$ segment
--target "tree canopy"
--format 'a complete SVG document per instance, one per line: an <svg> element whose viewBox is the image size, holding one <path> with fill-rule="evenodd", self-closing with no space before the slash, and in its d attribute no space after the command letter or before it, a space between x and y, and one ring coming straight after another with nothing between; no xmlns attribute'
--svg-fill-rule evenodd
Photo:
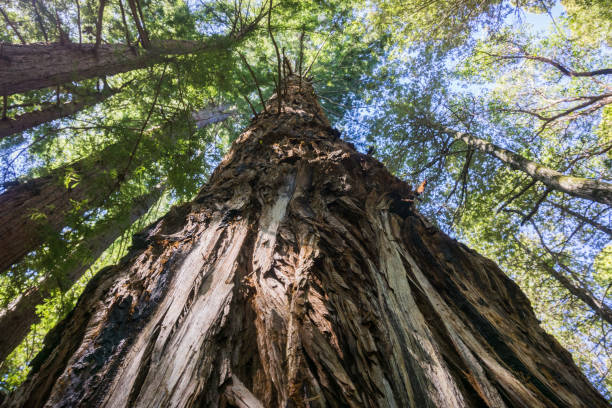
<svg viewBox="0 0 612 408"><path fill-rule="evenodd" d="M0 325L28 294L36 290L35 322L17 347L0 344L8 355L0 365L0 389L13 390L24 378L49 329L71 310L88 280L104 267L124 257L135 233L177 204L193 198L244 126L265 108L264 102L281 87L279 74L291 69L311 79L327 115L340 136L383 162L396 176L416 186L426 180L416 207L441 229L496 261L528 296L543 326L560 341L600 392L611 399L612 283L612 177L609 171L612 163L612 13L606 0L516 1L377 0L373 1L221 0L59 0L55 2L8 0L0 8L0 93L3 98L0 125L0 220L8 226L0 239L15 240L13 222L19 208L28 245L0 258Z"/></svg>

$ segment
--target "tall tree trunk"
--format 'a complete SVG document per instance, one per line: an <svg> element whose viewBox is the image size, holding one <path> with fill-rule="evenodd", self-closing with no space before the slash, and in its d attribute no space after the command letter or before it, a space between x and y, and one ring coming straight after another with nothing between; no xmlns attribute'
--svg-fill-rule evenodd
<svg viewBox="0 0 612 408"><path fill-rule="evenodd" d="M0 58L0 95L9 95L48 87L95 77L111 75L151 66L167 60L170 56L212 51L222 51L227 50L251 30L253 26L248 26L248 30L228 37L220 37L205 41L191 41L169 40L154 42L147 50L139 49L137 53L130 46L119 44L101 44L96 48L96 44L30 44L26 45L2 44L2 58Z"/></svg>
<svg viewBox="0 0 612 408"><path fill-rule="evenodd" d="M13 119L0 120L0 139L35 127L44 123L70 116L86 108L97 104L107 99L117 92L107 92L94 95L79 97L74 101L52 106L36 111L26 113L19 115Z"/></svg>
<svg viewBox="0 0 612 408"><path fill-rule="evenodd" d="M0 330L3 334L0 338L0 362L4 361L9 354L20 344L28 333L32 325L38 323L40 319L36 312L36 307L42 303L47 295L47 290L56 285L50 282L53 278L45 276L39 283L20 295L5 309L0 312ZM114 220L97 234L87 238L84 242L80 243L80 247L84 247L90 255L91 262L70 263L70 269L66 270L62 280L62 286L66 289L70 288L89 269L91 265L128 227L145 214L159 198L162 191L156 189L150 193L135 200L134 204L129 213L127 220ZM78 253L83 253L79 247Z"/></svg>
<svg viewBox="0 0 612 408"><path fill-rule="evenodd" d="M110 168L105 155L101 154L99 159L92 163L90 157L68 166L54 170L50 174L8 187L0 196L0 256L0 273L4 272L12 265L20 261L23 257L43 243L50 231L59 231L66 226L66 218L77 202L82 204L78 211L83 212L100 204L117 186L117 181L109 177L101 176ZM75 174L79 181L71 182L67 188L63 183L67 175Z"/></svg>
<svg viewBox="0 0 612 408"><path fill-rule="evenodd" d="M469 134L448 129L445 131L455 138L464 141L467 145L496 158L512 168L523 172L536 180L541 182L551 189L569 194L569 195L594 201L609 205L612 205L612 184L591 179L569 176L532 161L520 155L489 142Z"/></svg>
<svg viewBox="0 0 612 408"><path fill-rule="evenodd" d="M73 312L47 336L45 348L34 360L28 380L5 402L4 407L40 406L67 407L198 407L203 406L400 407L605 407L609 406L574 364L569 353L541 329L525 295L490 261L438 231L414 210L411 188L388 173L380 163L335 137L308 83L290 77L284 89L283 112L277 116L275 97L236 142L195 201L176 208L138 236L129 254L120 264L101 271L91 280Z"/></svg>

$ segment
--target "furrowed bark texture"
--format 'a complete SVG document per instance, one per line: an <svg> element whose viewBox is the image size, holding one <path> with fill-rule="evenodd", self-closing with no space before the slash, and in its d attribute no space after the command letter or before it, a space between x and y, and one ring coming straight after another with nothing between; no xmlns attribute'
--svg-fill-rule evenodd
<svg viewBox="0 0 612 408"><path fill-rule="evenodd" d="M288 78L282 114L276 116L276 98L237 141L194 202L176 208L136 237L131 251L120 264L101 271L88 286L74 311L47 336L45 349L35 358L29 378L3 406L102 407L325 407L608 407L605 402L574 364L569 353L541 329L524 294L490 261L440 232L414 210L410 187L388 173L374 158L358 153L352 145L335 138L309 84Z"/></svg>
<svg viewBox="0 0 612 408"><path fill-rule="evenodd" d="M12 265L20 261L23 257L43 243L49 231L60 231L66 224L66 218L77 202L82 203L79 211L83 212L98 205L117 187L115 181L110 181L105 185L91 180L99 180L99 174L109 169L101 159L91 166L83 166L83 162L78 162L66 168L60 168L45 176L29 180L9 187L0 196L0 273L4 272ZM63 184L63 180L67 172L78 175L80 180L76 186L66 188Z"/></svg>
<svg viewBox="0 0 612 408"><path fill-rule="evenodd" d="M29 91L100 76L107 76L151 66L167 60L171 55L180 55L217 50L222 51L228 49L253 27L249 26L248 30L227 38L222 37L204 42L196 41L164 40L154 43L146 50L140 49L136 50L124 44L100 44L97 48L95 44L32 44L22 45L14 44L2 44L2 55L0 59L0 95L9 95Z"/></svg>
<svg viewBox="0 0 612 408"><path fill-rule="evenodd" d="M47 295L46 291L51 285L48 278L44 278L38 285L29 289L18 297L5 309L0 311L0 354L0 362L4 360L23 340L33 324L38 323L40 319L36 312L36 307L42 303ZM161 190L156 190L145 196L141 197L135 203L130 211L127 221L112 221L110 225L98 234L90 237L79 245L84 245L90 255L90 259L94 261L132 224L146 213L161 195ZM79 263L66 270L63 285L68 290L90 267L92 262Z"/></svg>

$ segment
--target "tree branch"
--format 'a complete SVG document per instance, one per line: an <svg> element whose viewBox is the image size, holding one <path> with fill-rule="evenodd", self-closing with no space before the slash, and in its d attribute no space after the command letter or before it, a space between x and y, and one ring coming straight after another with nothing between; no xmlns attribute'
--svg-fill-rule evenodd
<svg viewBox="0 0 612 408"><path fill-rule="evenodd" d="M552 190L551 188L546 188L544 192L538 200L530 212L522 219L520 224L523 225L533 217L537 212L542 203L544 202L548 195Z"/></svg>
<svg viewBox="0 0 612 408"><path fill-rule="evenodd" d="M139 5L137 5L135 0L127 0L130 7L131 12L133 20L135 24L139 34L142 47L146 49L150 47L151 45L148 34L144 26L144 24L141 20L139 16Z"/></svg>
<svg viewBox="0 0 612 408"><path fill-rule="evenodd" d="M133 148L125 168L122 173L118 174L117 181L117 186L122 182L129 170L129 168L144 134L145 129L156 105L161 89L162 82L167 68L167 64L165 64L162 74L158 82L153 102L149 110L146 118L142 126L137 140Z"/></svg>
<svg viewBox="0 0 612 408"><path fill-rule="evenodd" d="M573 77L589 77L601 75L612 75L612 68L605 68L592 71L575 71L566 67L559 62L550 58L527 54L519 55L501 55L484 52L482 53L502 59L524 59L533 60L545 63L554 67L562 73L563 75Z"/></svg>
<svg viewBox="0 0 612 408"><path fill-rule="evenodd" d="M577 285L561 273L543 261L526 246L516 235L514 238L521 248L527 253L531 260L541 267L543 269L573 295L579 299L592 309L598 316L608 323L612 325L612 311L609 307L599 300L587 289Z"/></svg>
<svg viewBox="0 0 612 408"><path fill-rule="evenodd" d="M547 201L547 203L563 212L572 216L594 227L611 236L612 236L612 229L604 225L599 223L594 220L579 213L571 209L566 206L558 204L552 201Z"/></svg>
<svg viewBox="0 0 612 408"><path fill-rule="evenodd" d="M278 80L276 84L277 91L278 107L278 113L280 116L282 104L281 85L282 79L281 62L281 58L278 46L273 35L271 27L271 19L273 3L273 0L270 0L268 15L268 32L274 47L277 59L277 66Z"/></svg>
<svg viewBox="0 0 612 408"><path fill-rule="evenodd" d="M132 46L128 28L127 21L125 15L125 11L123 5L123 0L118 1L119 5L124 29L125 39L126 37L126 43L133 51L136 55L136 51L134 47Z"/></svg>
<svg viewBox="0 0 612 408"><path fill-rule="evenodd" d="M494 144L466 133L444 128L444 131L455 138L463 141L469 146L471 146L498 159L512 168L523 172L552 189L566 193L573 196L599 202L603 204L612 205L612 184L596 180L578 177L569 176L539 164L509 150L500 147Z"/></svg>
<svg viewBox="0 0 612 408"><path fill-rule="evenodd" d="M265 103L259 83L255 74L248 62L246 58L243 54L239 52L238 54L244 63L253 79L260 99L264 112L268 112L267 111Z"/></svg>
<svg viewBox="0 0 612 408"><path fill-rule="evenodd" d="M81 20L80 5L79 0L75 0L77 11L77 22L79 37L79 44L82 44L82 35Z"/></svg>
<svg viewBox="0 0 612 408"><path fill-rule="evenodd" d="M94 52L96 52L99 47L101 43L102 24L103 20L103 15L106 2L106 0L100 0L99 5L97 18L96 29Z"/></svg>

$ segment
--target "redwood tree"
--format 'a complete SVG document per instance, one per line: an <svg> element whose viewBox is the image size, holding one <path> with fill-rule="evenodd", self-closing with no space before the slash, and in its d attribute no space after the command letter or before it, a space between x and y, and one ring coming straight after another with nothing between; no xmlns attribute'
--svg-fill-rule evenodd
<svg viewBox="0 0 612 408"><path fill-rule="evenodd" d="M3 249L0 253L0 273L4 273L10 266L18 262L27 254L45 242L49 231L58 232L67 225L66 221L72 210L81 213L99 205L113 192L119 187L119 180L115 177L107 177L107 173L111 173L118 168L116 159L112 161L107 153L116 146L111 146L94 158L85 158L71 165L55 169L47 175L9 186L0 196L0 244Z"/></svg>
<svg viewBox="0 0 612 408"><path fill-rule="evenodd" d="M28 333L32 325L41 321L36 309L48 297L51 290L59 286L64 290L73 286L112 243L125 232L127 228L148 212L162 193L161 189L155 189L145 195L137 198L127 212L127 219L117 217L108 221L101 228L78 244L72 253L66 255L66 263L58 262L63 276L45 276L35 285L26 290L10 303L7 308L0 311L0 333L4 333L0 340L0 361L4 361L9 354L21 343ZM89 255L82 260L84 252Z"/></svg>
<svg viewBox="0 0 612 408"><path fill-rule="evenodd" d="M256 23L244 27L242 31L223 37L215 38L205 41L164 40L154 44L146 50L135 50L124 44L105 44L97 47L93 44L31 44L25 45L3 44L3 59L0 59L0 95L9 95L91 78L116 74L152 66L170 60L171 56L209 52L226 52L254 28Z"/></svg>
<svg viewBox="0 0 612 408"><path fill-rule="evenodd" d="M118 92L115 90L105 90L102 92L91 95L77 97L78 99L69 102L58 104L52 104L40 110L29 112L19 115L14 118L7 118L0 121L0 139L35 127L41 124L68 117L97 104L104 101Z"/></svg>
<svg viewBox="0 0 612 408"><path fill-rule="evenodd" d="M448 407L476 406L513 407L604 407L608 405L574 364L569 353L541 329L525 295L494 263L440 232L418 213L411 187L393 176L374 158L359 153L332 129L307 82L291 75L267 104L266 111L257 116L234 145L199 195L191 202L176 208L134 238L132 250L119 264L100 271L88 285L73 312L49 334L26 382L2 406L107 407L259 406Z"/></svg>

